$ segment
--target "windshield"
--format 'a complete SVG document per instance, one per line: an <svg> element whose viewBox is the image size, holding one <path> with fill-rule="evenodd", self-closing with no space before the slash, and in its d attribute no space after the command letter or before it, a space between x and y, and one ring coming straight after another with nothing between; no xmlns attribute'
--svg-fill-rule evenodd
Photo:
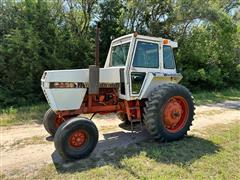
<svg viewBox="0 0 240 180"><path fill-rule="evenodd" d="M130 43L131 42L119 45L112 47L111 58L111 66L124 66L126 62L129 48L130 44Z"/></svg>

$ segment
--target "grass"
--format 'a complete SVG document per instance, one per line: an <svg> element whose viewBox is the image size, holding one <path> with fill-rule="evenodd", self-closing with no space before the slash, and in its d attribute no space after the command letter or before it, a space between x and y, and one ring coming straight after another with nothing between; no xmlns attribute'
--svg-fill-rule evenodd
<svg viewBox="0 0 240 180"><path fill-rule="evenodd" d="M41 103L43 104L29 106L14 108L12 107L4 109L0 112L0 125L3 126L17 125L36 122L38 123L42 123L42 119L44 114L48 108L48 105L45 103ZM210 92L204 91L193 93L197 105L201 105L206 104L220 102L226 100L240 100L240 89L226 89L228 90Z"/></svg>
<svg viewBox="0 0 240 180"><path fill-rule="evenodd" d="M200 135L196 136L196 135L189 136L180 141L168 143L158 143L154 141L146 141L132 145L127 148L114 149L106 151L98 157L90 156L89 158L75 162L63 164L50 164L35 172L22 177L22 178L37 179L167 179L239 179L240 175L239 166L240 168L240 146L239 142L240 134L240 123L235 123L233 124L216 126L200 131L204 131L204 138Z"/></svg>
<svg viewBox="0 0 240 180"><path fill-rule="evenodd" d="M37 105L27 106L15 108L12 107L4 109L0 112L0 125L3 126L17 125L29 123L34 123L32 122L38 123L42 123L42 119L44 114L48 108L48 105L45 103L44 103Z"/></svg>
<svg viewBox="0 0 240 180"><path fill-rule="evenodd" d="M227 89L219 91L202 91L193 93L194 98L197 105L202 105L206 104L215 103L221 102L227 100L240 100L240 89L234 89L230 88L228 89Z"/></svg>

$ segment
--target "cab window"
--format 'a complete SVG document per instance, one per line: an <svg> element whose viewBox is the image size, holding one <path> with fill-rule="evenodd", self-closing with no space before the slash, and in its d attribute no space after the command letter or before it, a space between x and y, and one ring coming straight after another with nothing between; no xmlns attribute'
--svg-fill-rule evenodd
<svg viewBox="0 0 240 180"><path fill-rule="evenodd" d="M129 49L130 43L124 43L126 44L122 44L112 47L111 58L111 66L124 66L126 63L128 53Z"/></svg>
<svg viewBox="0 0 240 180"><path fill-rule="evenodd" d="M148 68L158 68L159 66L159 50L158 44L154 43L150 43L146 42L138 41L134 57L133 63L133 67Z"/></svg>
<svg viewBox="0 0 240 180"><path fill-rule="evenodd" d="M174 69L176 68L175 63L173 52L173 50L172 50L171 46L163 46L163 58L164 68L167 69Z"/></svg>
<svg viewBox="0 0 240 180"><path fill-rule="evenodd" d="M146 74L145 72L132 72L131 74L132 90L132 94L139 94L140 91L145 78Z"/></svg>

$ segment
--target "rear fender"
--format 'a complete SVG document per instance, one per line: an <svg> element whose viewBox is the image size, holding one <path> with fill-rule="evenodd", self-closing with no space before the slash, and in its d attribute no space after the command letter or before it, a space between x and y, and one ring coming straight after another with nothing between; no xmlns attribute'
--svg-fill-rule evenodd
<svg viewBox="0 0 240 180"><path fill-rule="evenodd" d="M140 94L139 99L141 99L148 98L153 90L159 86L160 85L166 83L179 83L182 78L182 75L179 73L175 74L171 74L155 73L151 73L153 72L149 73L148 74L144 83L143 86L142 90Z"/></svg>

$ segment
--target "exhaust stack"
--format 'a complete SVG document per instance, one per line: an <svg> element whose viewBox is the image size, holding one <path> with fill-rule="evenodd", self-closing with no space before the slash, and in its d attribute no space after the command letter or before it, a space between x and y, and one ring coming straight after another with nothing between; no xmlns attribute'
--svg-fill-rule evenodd
<svg viewBox="0 0 240 180"><path fill-rule="evenodd" d="M88 94L92 95L100 93L99 92L99 36L100 28L100 24L101 23L97 22L96 31L96 42L95 59L95 65L90 65L89 68L89 83Z"/></svg>
<svg viewBox="0 0 240 180"><path fill-rule="evenodd" d="M95 58L95 65L98 66L99 66L99 36L100 28L100 24L101 23L97 22L96 33L96 43Z"/></svg>

